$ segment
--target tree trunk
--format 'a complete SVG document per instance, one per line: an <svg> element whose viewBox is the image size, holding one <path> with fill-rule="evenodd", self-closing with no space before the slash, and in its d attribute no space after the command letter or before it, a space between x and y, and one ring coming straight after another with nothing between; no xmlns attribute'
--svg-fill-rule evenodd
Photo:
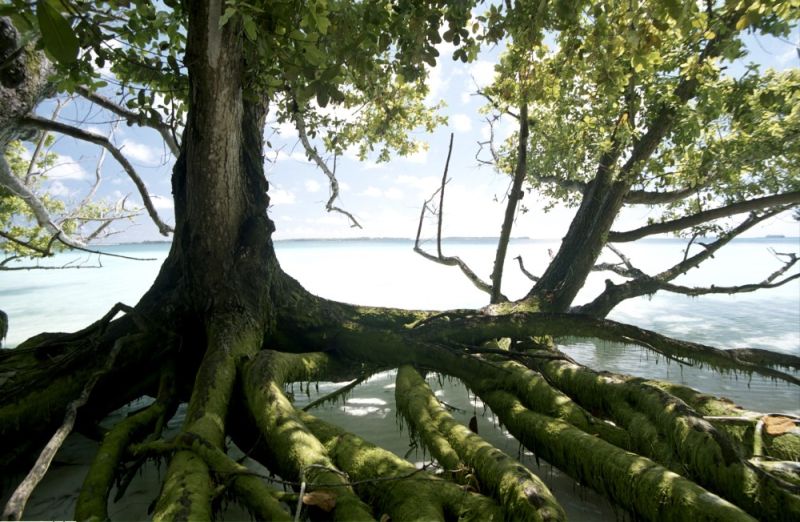
<svg viewBox="0 0 800 522"><path fill-rule="evenodd" d="M629 190L629 185L621 181L613 182L608 159L604 159L601 163L600 172L594 181L590 183L583 197L582 202L556 255L544 273L525 298L538 300L540 308L545 311L563 312L568 310L599 257L607 239L608 234Z"/></svg>

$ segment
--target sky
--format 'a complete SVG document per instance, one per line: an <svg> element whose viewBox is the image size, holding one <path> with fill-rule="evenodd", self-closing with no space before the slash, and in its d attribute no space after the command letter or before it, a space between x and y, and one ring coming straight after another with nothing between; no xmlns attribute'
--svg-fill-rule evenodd
<svg viewBox="0 0 800 522"><path fill-rule="evenodd" d="M327 178L306 156L295 130L288 124L270 123L264 133L274 147L267 154L266 170L270 186L271 206L269 212L276 225L275 239L379 237L414 238L423 201L439 186L447 155L450 132L455 136L445 203L443 236L494 237L499 235L510 179L477 161L478 143L487 139L489 128L480 110L485 101L474 93L492 81L498 48L482 53L477 61L467 64L451 61L452 47L443 42L438 48L441 54L437 67L430 69L428 103L444 102L448 123L431 134L416 132L415 137L427 145L425 150L411 156L393 158L389 163L359 162L354 154L346 154L336 163L341 196L336 204L353 214L364 228L353 228L345 216L324 210L329 193ZM164 222L174 223L170 176L173 158L155 131L120 124L112 138L138 170ZM44 188L54 195L78 202L93 183L100 149L68 137L59 137L54 150L60 154L58 166L49 173L49 180ZM575 209L558 207L546 213L542 210L546 201L532 192L521 201L528 211L518 212L512 236L559 240L565 233ZM749 41L750 61L779 69L800 66L795 44L762 37ZM102 165L103 181L97 195L115 201L129 194L129 202L142 201L121 167L109 156ZM110 114L76 100L61 110L60 118L67 123L78 124L105 135L109 133ZM108 238L106 242L130 242L166 240L145 216L117 225L119 233ZM758 237L770 234L800 236L800 225L787 213L751 230L747 235ZM648 217L658 217L657 210L641 206L622 214L613 228L620 231L641 226ZM508 118L495 125L496 138L503 139L515 131L515 120ZM435 221L426 219L422 236L431 237L435 234ZM45 102L37 112L48 117L54 105ZM790 41L800 43L800 30L795 28Z"/></svg>

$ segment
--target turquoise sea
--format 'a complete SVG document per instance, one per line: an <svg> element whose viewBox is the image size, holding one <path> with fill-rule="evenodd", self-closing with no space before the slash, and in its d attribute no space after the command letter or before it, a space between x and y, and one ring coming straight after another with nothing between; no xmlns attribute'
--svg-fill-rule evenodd
<svg viewBox="0 0 800 522"><path fill-rule="evenodd" d="M309 290L324 297L361 304L430 309L479 307L486 304L487 296L473 287L456 268L433 264L413 252L411 240L291 240L275 242L280 265ZM10 330L4 346L13 347L40 331L72 331L91 323L118 301L132 305L150 285L168 251L169 244L140 244L103 247L106 252L154 260L132 261L107 256L62 254L47 263L52 266L69 265L77 269L0 272L0 308L10 316ZM764 348L800 355L800 280L780 287L748 294L689 297L663 293L627 301L608 317L677 337L725 348L744 347ZM585 340L563 347L576 359L595 368L679 382L712 394L726 396L747 408L767 412L785 412L800 415L800 389L758 377L717 373L693 366L680 365L631 346ZM573 520L616 520L618 515L604 500L574 483L557 470L537 461L497 426L494 417L459 384L430 378L431 384L443 400L464 409L464 419L478 412L481 434L513 455L518 455L547 481ZM383 372L356 389L345 401L315 410L316 415L336 421L364 437L404 456L410 449L407 434L398 432L394 405L393 372ZM800 253L800 239L794 238L737 239L701 268L694 270L676 282L682 284L727 286L761 281L782 265L770 251ZM75 496L86 468L82 463L95 444L75 434L61 452L51 473L33 497L26 516L46 519L71 518ZM558 241L517 239L510 243L503 290L510 299L524 295L531 285L512 258L521 255L529 272L541 272ZM638 268L653 274L682 260L685 242L673 239L655 239L621 247ZM444 254L461 256L479 274L488 278L494 256L495 241L486 239L445 240ZM158 490L157 469L146 470L125 504L111 506L112 518L146 518L146 507ZM583 303L602 290L605 278L618 279L609 273L596 273L576 300ZM295 399L301 405L340 386L335 383L320 383L318 389L296 390ZM428 458L420 449L408 455L419 463ZM236 521L242 514L232 510L223 518ZM180 414L170 424L180 426ZM613 263L613 254L602 259Z"/></svg>

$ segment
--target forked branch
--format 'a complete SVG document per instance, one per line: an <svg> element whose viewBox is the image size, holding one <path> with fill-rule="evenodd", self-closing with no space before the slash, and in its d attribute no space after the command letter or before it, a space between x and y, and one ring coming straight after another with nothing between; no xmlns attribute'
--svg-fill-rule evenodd
<svg viewBox="0 0 800 522"><path fill-rule="evenodd" d="M19 122L23 125L33 128L56 132L98 145L107 150L118 161L137 188L150 217L162 235L166 236L173 232L172 228L161 220L143 181L134 168L121 151L109 141L106 137L99 134L87 131L62 123L32 115L24 118Z"/></svg>
<svg viewBox="0 0 800 522"><path fill-rule="evenodd" d="M329 182L330 195L325 207L328 212L337 212L347 217L351 223L351 228L363 228L351 213L333 204L339 197L339 185L335 171L335 162L332 170L319 154L315 147L311 144L306 130L305 123L299 111L294 111L293 115L294 121L300 140L304 147L307 155L327 177Z"/></svg>
<svg viewBox="0 0 800 522"><path fill-rule="evenodd" d="M443 204L445 187L449 180L447 178L453 143L453 135L451 132L447 158L440 187L424 202L421 210L417 233L414 246L414 251L427 259L436 263L448 266L457 266L475 287L488 294L492 295L492 286L484 281L462 260L456 256L444 256L441 247L442 234L443 212L441 206ZM424 218L428 212L437 216L437 255L430 254L423 249L420 244L420 239ZM430 205L437 195L439 196L440 205L438 209L432 209Z"/></svg>

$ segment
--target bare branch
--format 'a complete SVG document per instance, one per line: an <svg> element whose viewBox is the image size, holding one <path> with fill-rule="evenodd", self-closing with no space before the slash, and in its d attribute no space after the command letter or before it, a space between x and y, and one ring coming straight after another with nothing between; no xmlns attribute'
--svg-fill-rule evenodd
<svg viewBox="0 0 800 522"><path fill-rule="evenodd" d="M24 179L24 183L26 186L30 186L31 180L35 174L34 170L42 149L47 139L49 133L43 132L38 139L30 160ZM65 104L60 98L56 102L56 106L51 116L51 119L55 120L58 116Z"/></svg>
<svg viewBox="0 0 800 522"><path fill-rule="evenodd" d="M90 90L84 86L79 86L76 91L83 97L125 119L129 125L135 124L139 126L144 126L149 127L159 132L162 138L171 152L176 158L179 154L179 146L173 136L173 129L159 119L147 118L143 115L129 110L117 104L113 101L97 93Z"/></svg>
<svg viewBox="0 0 800 522"><path fill-rule="evenodd" d="M738 214L780 205L793 205L800 204L800 191L785 193L739 202L670 221L649 225L625 232L609 231L608 242L630 242L651 235L681 230L710 221Z"/></svg>
<svg viewBox="0 0 800 522"><path fill-rule="evenodd" d="M309 158L313 160L323 173L328 177L330 190L330 196L325 207L328 212L336 212L345 215L351 222L351 228L363 228L352 214L334 205L334 201L339 197L339 185L335 173L335 167L332 171L320 156L315 147L310 143L306 130L304 121L298 110L294 111L293 115L298 134Z"/></svg>
<svg viewBox="0 0 800 522"><path fill-rule="evenodd" d="M671 284L671 281L710 258L720 249L733 239L757 224L782 212L789 207L777 207L759 215L754 214L739 225L713 242L704 246L704 250L691 257L684 256L681 262L653 276L640 272L636 279L617 285L607 279L605 290L591 302L576 308L576 311L598 317L604 317L618 304L626 299L655 293L660 290L672 291L689 295L701 295L705 294L750 292L763 288L770 288L784 284L792 280L794 276L778 283L773 282L797 262L791 255L784 267L772 274L761 283L729 287L690 288ZM632 278L631 271L626 272L631 275L621 274Z"/></svg>
<svg viewBox="0 0 800 522"><path fill-rule="evenodd" d="M592 268L593 271L610 271L627 278L649 277L649 276L633 265L630 259L626 256L618 249L608 242L605 246L620 258L621 262L617 264L605 263L599 263Z"/></svg>
<svg viewBox="0 0 800 522"><path fill-rule="evenodd" d="M172 227L165 224L160 218L154 206L144 183L134 168L120 150L109 141L106 137L58 122L48 120L35 115L30 115L20 120L20 124L32 127L56 132L96 144L108 150L121 165L136 186L151 219L156 225L162 235L166 236L173 231Z"/></svg>
<svg viewBox="0 0 800 522"><path fill-rule="evenodd" d="M458 266L462 272L473 284L478 289L491 295L492 291L492 287L475 274L463 260L455 256L442 256L441 245L442 216L441 207L436 211L432 211L429 206L438 193L440 196L440 206L443 201L445 187L448 182L447 177L451 155L453 142L453 134L451 133L450 143L441 186L435 190L429 199L424 202L421 210L419 223L414 247L414 251L430 261L448 266ZM426 212L430 212L434 214L438 214L438 233L437 235L438 255L433 255L424 251L420 245L420 241L422 226Z"/></svg>
<svg viewBox="0 0 800 522"><path fill-rule="evenodd" d="M513 259L517 260L521 271L528 279L534 282L538 282L539 278L528 271L525 267L523 263L523 260L521 256L517 256Z"/></svg>

